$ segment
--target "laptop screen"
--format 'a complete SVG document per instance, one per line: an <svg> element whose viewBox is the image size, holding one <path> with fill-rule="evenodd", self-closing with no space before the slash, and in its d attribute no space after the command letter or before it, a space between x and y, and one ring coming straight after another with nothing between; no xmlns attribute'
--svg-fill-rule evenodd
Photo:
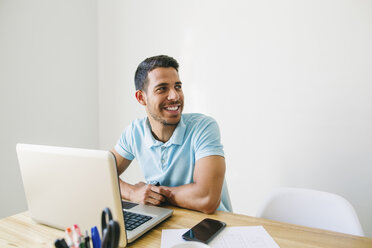
<svg viewBox="0 0 372 248"><path fill-rule="evenodd" d="M102 209L109 207L115 220L119 222L121 230L120 247L126 246L126 233L124 227L124 221L115 158L113 154L108 151L92 150L76 148L57 147L23 144L18 144L16 148L27 201L31 217L36 221L57 228L64 229L78 223L82 231L89 230L94 226L101 228L101 215Z"/></svg>

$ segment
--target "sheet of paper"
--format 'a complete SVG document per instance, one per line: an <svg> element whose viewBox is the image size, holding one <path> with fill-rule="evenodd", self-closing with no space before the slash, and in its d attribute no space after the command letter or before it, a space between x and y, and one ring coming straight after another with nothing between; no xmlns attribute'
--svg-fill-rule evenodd
<svg viewBox="0 0 372 248"><path fill-rule="evenodd" d="M216 237L211 241L208 245L213 248L280 248L276 243L263 227L264 226L240 226L238 227L227 227ZM162 232L161 244L161 248L170 248L175 245L181 243L187 242L182 239L182 234L188 230L186 229L163 229Z"/></svg>

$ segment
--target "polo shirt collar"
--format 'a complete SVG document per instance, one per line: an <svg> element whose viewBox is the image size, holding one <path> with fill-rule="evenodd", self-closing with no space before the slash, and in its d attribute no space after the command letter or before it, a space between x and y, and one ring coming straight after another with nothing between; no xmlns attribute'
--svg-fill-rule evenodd
<svg viewBox="0 0 372 248"><path fill-rule="evenodd" d="M181 116L180 122L179 122L170 139L164 145L169 146L173 144L177 145L181 145L183 142L184 137L186 130L186 126L183 120L183 116ZM153 147L163 145L164 143L155 139L153 135L152 136L151 127L148 118L146 118L145 125L145 138L144 136L146 146L150 148Z"/></svg>
<svg viewBox="0 0 372 248"><path fill-rule="evenodd" d="M180 145L183 143L184 137L186 130L186 126L183 120L183 116L181 116L180 122L179 122L170 139L167 143L169 143L169 145L176 144L176 145Z"/></svg>

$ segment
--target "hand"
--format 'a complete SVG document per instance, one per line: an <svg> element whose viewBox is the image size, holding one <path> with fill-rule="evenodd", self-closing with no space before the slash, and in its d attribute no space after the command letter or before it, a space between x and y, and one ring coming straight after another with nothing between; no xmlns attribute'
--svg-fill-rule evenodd
<svg viewBox="0 0 372 248"><path fill-rule="evenodd" d="M130 198L129 200L136 203L146 204L159 205L164 202L169 198L171 197L171 192L167 189L164 188L160 186L155 186L150 184L146 184L143 182L139 182L133 186L132 190L130 194Z"/></svg>

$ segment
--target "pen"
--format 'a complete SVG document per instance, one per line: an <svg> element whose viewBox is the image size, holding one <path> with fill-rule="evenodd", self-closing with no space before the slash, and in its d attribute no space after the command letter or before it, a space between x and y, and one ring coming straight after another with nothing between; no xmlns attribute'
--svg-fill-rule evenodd
<svg viewBox="0 0 372 248"><path fill-rule="evenodd" d="M85 242L83 240L79 226L76 224L74 224L73 227L73 241L76 248L85 248Z"/></svg>
<svg viewBox="0 0 372 248"><path fill-rule="evenodd" d="M72 247L73 245L73 240L72 242L73 238L72 235L72 231L70 227L68 227L65 232L66 234L66 240L68 247Z"/></svg>
<svg viewBox="0 0 372 248"><path fill-rule="evenodd" d="M159 182L155 180L152 180L145 182L150 185L157 186L161 186Z"/></svg>
<svg viewBox="0 0 372 248"><path fill-rule="evenodd" d="M86 234L84 240L85 238L85 248L90 248L90 238L87 230L86 229Z"/></svg>
<svg viewBox="0 0 372 248"><path fill-rule="evenodd" d="M95 226L91 228L91 232L92 238L93 248L101 248L101 241L100 236L98 231L97 226Z"/></svg>

